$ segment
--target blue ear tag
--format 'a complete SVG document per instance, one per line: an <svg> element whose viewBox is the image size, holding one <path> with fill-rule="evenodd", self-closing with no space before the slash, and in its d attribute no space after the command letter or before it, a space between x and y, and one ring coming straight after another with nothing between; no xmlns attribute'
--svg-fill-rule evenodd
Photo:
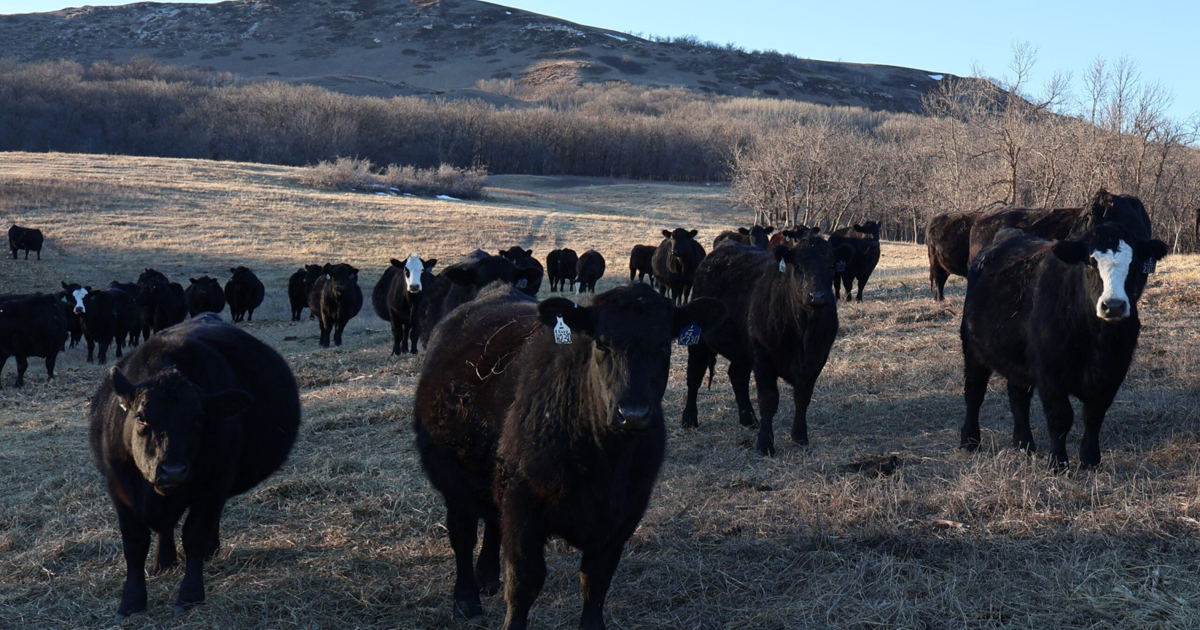
<svg viewBox="0 0 1200 630"><path fill-rule="evenodd" d="M527 278L523 277L518 280L518 281L514 286L519 289L523 289L527 287L528 283Z"/></svg>
<svg viewBox="0 0 1200 630"><path fill-rule="evenodd" d="M846 268L847 261L843 260L839 260L836 264L835 270L838 272L844 272Z"/></svg>
<svg viewBox="0 0 1200 630"><path fill-rule="evenodd" d="M702 331L700 326L694 322L681 329L678 339L678 345L683 346L690 346L698 344L700 340Z"/></svg>
<svg viewBox="0 0 1200 630"><path fill-rule="evenodd" d="M779 270L782 274L786 272L786 261L784 260L780 260L779 265Z"/></svg>
<svg viewBox="0 0 1200 630"><path fill-rule="evenodd" d="M1142 271L1146 274L1150 274L1155 273L1156 269L1157 260L1154 258L1147 258L1144 262Z"/></svg>

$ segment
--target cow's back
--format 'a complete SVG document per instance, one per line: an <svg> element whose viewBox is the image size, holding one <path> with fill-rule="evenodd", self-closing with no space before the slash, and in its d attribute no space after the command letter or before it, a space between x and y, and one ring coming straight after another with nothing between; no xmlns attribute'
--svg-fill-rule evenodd
<svg viewBox="0 0 1200 630"><path fill-rule="evenodd" d="M9 294L0 296L0 353L11 356L23 356L48 357L60 351L68 336L68 323L66 313L54 296L47 294L33 294L27 295Z"/></svg>

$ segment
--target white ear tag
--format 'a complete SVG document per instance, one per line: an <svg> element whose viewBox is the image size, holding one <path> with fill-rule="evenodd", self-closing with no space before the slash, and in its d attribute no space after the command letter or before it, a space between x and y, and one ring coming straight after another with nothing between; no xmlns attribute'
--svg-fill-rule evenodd
<svg viewBox="0 0 1200 630"><path fill-rule="evenodd" d="M779 266L779 270L782 274L786 272L786 261L784 260L780 260Z"/></svg>
<svg viewBox="0 0 1200 630"><path fill-rule="evenodd" d="M1143 268L1143 273L1147 274L1151 274L1156 272L1156 264L1157 262L1155 258L1148 258L1144 261Z"/></svg>
<svg viewBox="0 0 1200 630"><path fill-rule="evenodd" d="M553 329L556 344L563 345L568 345L572 344L572 337L570 328L565 323L562 317L558 315L557 322Z"/></svg>
<svg viewBox="0 0 1200 630"><path fill-rule="evenodd" d="M118 406L122 409L121 410L128 412L128 407L122 402L118 402Z"/></svg>

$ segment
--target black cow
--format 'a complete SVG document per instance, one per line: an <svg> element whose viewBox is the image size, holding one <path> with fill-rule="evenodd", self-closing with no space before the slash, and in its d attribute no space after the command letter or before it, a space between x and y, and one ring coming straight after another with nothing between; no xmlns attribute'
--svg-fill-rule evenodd
<svg viewBox="0 0 1200 630"><path fill-rule="evenodd" d="M565 248L560 251L559 264L559 276L560 280L559 285L560 290L568 290L575 290L575 285L578 278L578 264L580 259L575 250L569 248Z"/></svg>
<svg viewBox="0 0 1200 630"><path fill-rule="evenodd" d="M796 444L808 444L807 413L815 383L827 360L839 327L832 285L835 263L834 247L816 233L806 233L794 248L781 244L772 253L739 244L724 244L705 259L696 274L695 297L714 297L725 303L730 315L722 326L702 330L700 342L690 347L687 374L687 399L682 419L683 427L698 427L697 393L706 371L710 370L718 354L730 360L729 374L743 427L756 423L749 395L749 381L752 370L757 388L760 416L756 452L767 456L775 454L773 423L779 400L777 380L781 378L794 387L795 411L790 435Z"/></svg>
<svg viewBox="0 0 1200 630"><path fill-rule="evenodd" d="M550 291L554 292L559 290L560 281L559 274L560 270L559 265L559 260L562 249L554 249L547 254L546 261L546 275L550 282Z"/></svg>
<svg viewBox="0 0 1200 630"><path fill-rule="evenodd" d="M178 562L173 530L186 510L188 514L181 531L186 563L175 611L177 615L204 600L203 563L218 551L220 518L228 498L251 490L283 465L295 441L301 417L297 384L285 360L258 339L212 315L203 315L153 337L109 372L91 400L89 409L91 450L95 464L105 478L107 490L118 517L127 572L117 619L146 610L146 564L152 530L159 538L151 573L165 572Z"/></svg>
<svg viewBox="0 0 1200 630"><path fill-rule="evenodd" d="M726 231L722 232L714 239L713 246L714 249L719 246L722 242L730 241L752 246L762 249L767 249L770 237L775 228L771 227L765 227L756 225L749 228L739 228L735 231Z"/></svg>
<svg viewBox="0 0 1200 630"><path fill-rule="evenodd" d="M480 249L465 256L456 263L447 267L435 277L432 289L422 299L418 314L421 343L428 346L429 337L436 326L443 318L456 308L475 299L481 289L495 281L500 281L506 284L514 285L525 278L527 288L530 276L540 271L533 269L518 269L507 257L491 256Z"/></svg>
<svg viewBox="0 0 1200 630"><path fill-rule="evenodd" d="M523 271L522 277L517 278L513 285L530 296L536 297L541 285L544 274L544 269L541 263L533 257L533 250L527 250L517 246L513 246L507 250L499 251L499 256L505 257L513 263L516 268Z"/></svg>
<svg viewBox="0 0 1200 630"><path fill-rule="evenodd" d="M652 284L654 281L653 262L656 246L639 244L633 246L630 255L630 260L629 264L630 272L630 283L636 281L644 281L648 275Z"/></svg>
<svg viewBox="0 0 1200 630"><path fill-rule="evenodd" d="M329 348L331 331L333 336L333 344L341 346L343 333L348 322L360 312L363 302L362 292L357 282L358 269L348 264L343 263L337 265L325 264L322 274L316 279L309 293L309 308L317 317L320 329L319 346Z"/></svg>
<svg viewBox="0 0 1200 630"><path fill-rule="evenodd" d="M594 250L587 250L578 260L577 267L578 287L575 292L586 292L595 293L596 282L604 275L606 264L602 255Z"/></svg>
<svg viewBox="0 0 1200 630"><path fill-rule="evenodd" d="M705 256L704 248L693 238L697 235L697 230L687 230L677 228L672 231L664 229L662 233L665 238L656 249L652 261L652 268L661 294L673 297L677 305L689 301L696 270Z"/></svg>
<svg viewBox="0 0 1200 630"><path fill-rule="evenodd" d="M230 269L231 277L225 286L225 295L230 307L231 318L232 322L253 321L253 313L255 309L260 307L264 300L265 294L265 287L261 281L251 270L244 266L239 266Z"/></svg>
<svg viewBox="0 0 1200 630"><path fill-rule="evenodd" d="M91 363L95 360L102 364L107 362L107 351L111 343L115 345L115 352L117 359L123 357L123 347L139 323L140 315L136 302L124 290L97 290L76 284L61 283L65 292L69 293L73 302L73 314L79 320L88 351L86 362Z"/></svg>
<svg viewBox="0 0 1200 630"><path fill-rule="evenodd" d="M69 347L73 349L78 346L78 344L83 335L82 324L79 319L74 313L75 299L68 287L72 285L62 282L63 290L52 294L62 310L67 322L68 337Z"/></svg>
<svg viewBox="0 0 1200 630"><path fill-rule="evenodd" d="M3 384L2 371L9 357L15 357L17 368L16 387L23 386L29 357L44 357L48 380L53 379L56 360L68 337L68 324L60 298L48 294L14 295L0 295L0 388Z"/></svg>
<svg viewBox="0 0 1200 630"><path fill-rule="evenodd" d="M292 316L292 321L300 321L301 312L308 306L308 296L312 286L323 271L323 266L310 264L292 274L289 279L288 293ZM310 310L310 319L316 316Z"/></svg>
<svg viewBox="0 0 1200 630"><path fill-rule="evenodd" d="M973 261L981 251L992 244L997 233L1002 229L1008 228L1019 229L1031 235L1054 240L1066 239L1085 210L1081 207L1048 209L1008 208L986 212L977 216L971 224L969 239L969 260Z"/></svg>
<svg viewBox="0 0 1200 630"><path fill-rule="evenodd" d="M136 298L141 314L143 335L146 340L151 335L185 320L188 315L188 301L183 287L178 283L170 282L166 275L148 267L139 277L137 283L141 288L141 294Z"/></svg>
<svg viewBox="0 0 1200 630"><path fill-rule="evenodd" d="M1100 464L1099 433L1104 417L1129 369L1140 331L1137 304L1154 263L1167 255L1167 246L1159 240L1142 240L1119 222L1101 223L1078 237L1056 243L1012 229L1000 230L992 247L984 249L971 265L960 333L963 345L966 415L961 434L961 446L975 451L980 443L979 413L991 374L996 371L1007 380L1009 400L1014 419L1013 446L1033 451L1035 447L1029 424L1029 410L1034 388L1042 401L1051 442L1051 464L1057 467L1067 466L1066 439L1075 420L1069 397L1082 401L1084 429L1080 450L1081 463L1087 468Z"/></svg>
<svg viewBox="0 0 1200 630"><path fill-rule="evenodd" d="M189 278L190 285L185 289L185 296L187 301L188 315L192 317L204 312L220 313L226 306L226 297L218 280L205 275L198 278Z"/></svg>
<svg viewBox="0 0 1200 630"><path fill-rule="evenodd" d="M417 254L413 254L405 261L391 259L390 265L374 288L372 296L373 308L380 317L391 324L393 339L392 354L417 353L417 342L420 334L419 319L419 309L425 290L433 286L435 278L432 272L438 261L434 258L424 262Z"/></svg>
<svg viewBox="0 0 1200 630"><path fill-rule="evenodd" d="M944 213L931 217L926 228L926 241L930 272L930 289L937 301L944 300L944 288L950 274L966 277L970 261L970 233L975 220L981 214L976 211Z"/></svg>
<svg viewBox="0 0 1200 630"><path fill-rule="evenodd" d="M37 260L40 260L40 253L44 239L42 232L38 229L34 228L24 228L14 224L9 229L8 234L9 246L14 260L17 259L17 254L18 250L25 250L25 259L28 260L30 250L37 253Z"/></svg>
<svg viewBox="0 0 1200 630"><path fill-rule="evenodd" d="M837 230L830 235L829 242L836 250L845 245L852 248L853 252L848 259L836 263L834 279L835 299L840 299L841 284L845 287L847 301L851 300L851 292L855 280L858 280L857 301L861 302L864 286L877 265L880 257L880 225L874 221L868 221L862 224L857 224Z"/></svg>
<svg viewBox="0 0 1200 630"><path fill-rule="evenodd" d="M661 403L668 379L671 347L681 328L695 321L706 328L721 322L725 309L713 300L697 300L685 307L675 307L644 284L617 288L596 296L586 309L564 298L550 298L539 305L505 285L492 285L473 302L453 311L435 332L417 388L413 415L416 442L426 474L446 500L448 534L456 556L457 576L453 593L455 616L476 619L482 616L480 593L494 593L499 587L501 547L507 560L507 628L525 628L529 611L545 579L544 544L555 534L583 551L581 568L584 593L583 628L603 628L603 604L624 545L644 515L666 447ZM479 519L485 521L484 540L477 567L471 570Z"/></svg>
<svg viewBox="0 0 1200 630"><path fill-rule="evenodd" d="M114 280L110 282L108 289L111 291L115 290L124 292L132 298L136 305L143 289L136 283L124 283ZM144 324L141 315L141 307L139 304L139 316L133 327L130 329L128 342L130 346L137 347L143 334L149 335L149 331L143 328ZM76 335L73 330L72 335Z"/></svg>

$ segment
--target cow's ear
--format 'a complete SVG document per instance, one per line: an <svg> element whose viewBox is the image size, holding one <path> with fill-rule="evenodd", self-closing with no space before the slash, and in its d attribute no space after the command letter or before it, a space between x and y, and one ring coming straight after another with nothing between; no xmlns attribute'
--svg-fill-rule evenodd
<svg viewBox="0 0 1200 630"><path fill-rule="evenodd" d="M662 235L667 238L671 238L671 234L670 230L664 229L662 231Z"/></svg>
<svg viewBox="0 0 1200 630"><path fill-rule="evenodd" d="M193 278L189 278L190 283L192 284L196 284L197 282L197 280Z"/></svg>
<svg viewBox="0 0 1200 630"><path fill-rule="evenodd" d="M85 286L84 288L87 293L92 293L93 291L92 287L88 286Z"/></svg>
<svg viewBox="0 0 1200 630"><path fill-rule="evenodd" d="M692 299L686 306L674 308L673 334L678 335L686 327L692 324L698 325L702 331L715 329L727 318L727 309L724 303L715 298L704 297Z"/></svg>
<svg viewBox="0 0 1200 630"><path fill-rule="evenodd" d="M460 285L473 285L476 281L476 272L474 267L469 266L465 267L457 266L446 268L443 273L451 282Z"/></svg>
<svg viewBox="0 0 1200 630"><path fill-rule="evenodd" d="M698 232L698 230L697 229L693 229L688 232L692 237L693 237L697 236Z"/></svg>
<svg viewBox="0 0 1200 630"><path fill-rule="evenodd" d="M766 226L768 227L763 228L764 233L768 235L772 234L774 232L774 228L770 226Z"/></svg>
<svg viewBox="0 0 1200 630"><path fill-rule="evenodd" d="M582 332L590 335L593 330L591 309L579 306L569 299L561 297L552 297L539 303L538 308L539 319L545 326L554 327L558 322L558 318L562 318L563 322L574 332Z"/></svg>
<svg viewBox="0 0 1200 630"><path fill-rule="evenodd" d="M534 253L532 249L528 249L526 250L525 251L526 255L531 256L533 256Z"/></svg>
<svg viewBox="0 0 1200 630"><path fill-rule="evenodd" d="M1052 247L1052 252L1056 258L1067 264L1080 264L1085 262L1091 257L1087 246L1084 242L1064 240L1057 243Z"/></svg>
<svg viewBox="0 0 1200 630"><path fill-rule="evenodd" d="M743 227L739 227L737 230L738 233L744 235L749 235L750 233L751 232L747 229Z"/></svg>
<svg viewBox="0 0 1200 630"><path fill-rule="evenodd" d="M110 369L109 374L113 392L118 398L118 402L123 410L127 411L132 407L137 391L136 386L122 373L118 367L115 366Z"/></svg>
<svg viewBox="0 0 1200 630"><path fill-rule="evenodd" d="M501 257L503 257L507 258L507 252L504 250L500 250L497 255Z"/></svg>
<svg viewBox="0 0 1200 630"><path fill-rule="evenodd" d="M779 261L785 260L787 256L791 251L789 247L781 244L775 247L773 251L776 260Z"/></svg>
<svg viewBox="0 0 1200 630"><path fill-rule="evenodd" d="M60 281L61 287L64 289L68 289L68 284L64 281Z"/></svg>
<svg viewBox="0 0 1200 630"><path fill-rule="evenodd" d="M244 412L254 401L253 396L248 392L237 389L232 389L206 396L202 402L205 414L211 417L229 417Z"/></svg>
<svg viewBox="0 0 1200 630"><path fill-rule="evenodd" d="M1156 239L1139 243L1136 247L1136 253L1139 258L1146 259L1152 258L1156 260L1160 260L1166 257L1169 253L1167 245L1163 241Z"/></svg>
<svg viewBox="0 0 1200 630"><path fill-rule="evenodd" d="M398 260L393 258L389 261L391 266L396 267L402 267L405 265Z"/></svg>
<svg viewBox="0 0 1200 630"><path fill-rule="evenodd" d="M432 272L436 265L439 259L431 259L424 262L424 270L427 272Z"/></svg>
<svg viewBox="0 0 1200 630"><path fill-rule="evenodd" d="M820 226L816 226L809 229L809 231L814 235L820 234L821 230Z"/></svg>
<svg viewBox="0 0 1200 630"><path fill-rule="evenodd" d="M232 274L236 274L237 272L237 268L230 268L230 273Z"/></svg>
<svg viewBox="0 0 1200 630"><path fill-rule="evenodd" d="M863 233L867 232L866 231L866 227L860 224L853 224L853 229L858 232Z"/></svg>

